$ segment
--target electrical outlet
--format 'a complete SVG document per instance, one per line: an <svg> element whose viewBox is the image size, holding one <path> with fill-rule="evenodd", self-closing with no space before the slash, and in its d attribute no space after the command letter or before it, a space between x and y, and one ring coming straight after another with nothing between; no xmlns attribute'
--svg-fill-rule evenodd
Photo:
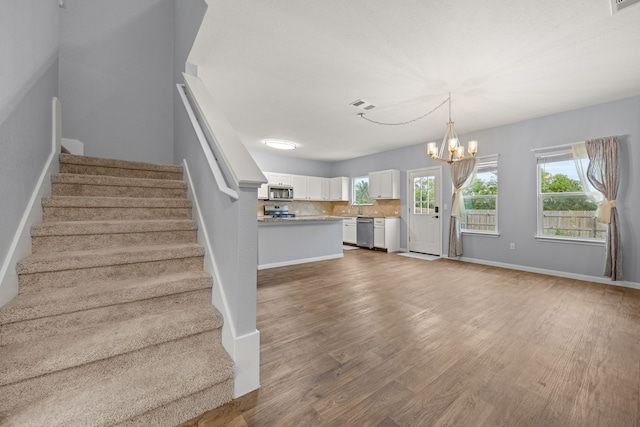
<svg viewBox="0 0 640 427"><path fill-rule="evenodd" d="M516 246L514 242L511 242L510 245L510 250L515 250L516 248Z"/></svg>

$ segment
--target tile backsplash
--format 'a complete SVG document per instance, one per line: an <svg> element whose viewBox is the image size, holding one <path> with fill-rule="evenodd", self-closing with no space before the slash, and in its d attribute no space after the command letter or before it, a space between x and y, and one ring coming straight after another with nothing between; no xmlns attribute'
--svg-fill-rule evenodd
<svg viewBox="0 0 640 427"><path fill-rule="evenodd" d="M287 205L290 213L294 213L299 216L312 215L334 215L338 216L347 215L365 215L375 217L396 216L400 216L400 199L393 199L391 200L374 200L373 205L359 206L354 206L349 202L345 201L333 202L301 201L280 202ZM264 215L264 204L270 202L263 200L258 200L257 215Z"/></svg>
<svg viewBox="0 0 640 427"><path fill-rule="evenodd" d="M287 202L277 202L281 205L287 205L290 213L294 213L299 216L316 215L333 215L333 202L323 202L301 201L291 201ZM265 203L275 203L262 200L258 200L258 215L264 215L264 207Z"/></svg>
<svg viewBox="0 0 640 427"><path fill-rule="evenodd" d="M374 200L372 205L363 205L361 206L353 205L349 202L333 202L333 215L365 215L373 217L400 216L400 199L390 199L388 200Z"/></svg>

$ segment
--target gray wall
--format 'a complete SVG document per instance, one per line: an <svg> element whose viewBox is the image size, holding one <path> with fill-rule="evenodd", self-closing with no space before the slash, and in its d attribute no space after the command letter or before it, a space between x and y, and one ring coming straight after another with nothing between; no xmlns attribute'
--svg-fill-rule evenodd
<svg viewBox="0 0 640 427"><path fill-rule="evenodd" d="M173 163L180 164L183 158L184 152L179 146L183 139L191 139L192 130L189 130L190 125L184 121L187 119L182 101L175 87L175 84L182 84L184 81L182 74L185 70L185 64L190 51L207 9L207 6L204 0L175 0L174 7L174 56L173 75L174 83L172 86L173 90L174 120L174 144Z"/></svg>
<svg viewBox="0 0 640 427"><path fill-rule="evenodd" d="M112 0L108 1L66 0L67 9L60 12L60 96L63 108L63 137L81 140L85 145L85 154L91 156L160 163L173 161L173 70L174 2L170 0Z"/></svg>
<svg viewBox="0 0 640 427"><path fill-rule="evenodd" d="M324 177L332 177L332 164L327 162L298 158L261 151L253 151L250 153L262 171L267 172L276 172L289 174Z"/></svg>
<svg viewBox="0 0 640 427"><path fill-rule="evenodd" d="M621 222L624 270L624 280L631 282L640 283L640 264L636 261L639 257L640 229L637 219L640 215L640 179L635 165L640 164L640 96L617 101L499 127L461 136L462 141L479 140L479 155L499 154L499 238L465 234L464 241L464 257L499 263L504 263L592 276L601 276L604 263L604 248L600 246L543 242L535 240L536 226L536 161L531 149L570 143L592 138L619 135L623 162L618 201L618 208ZM332 175L359 176L371 171L393 168L401 170L403 214L406 212L406 170L437 165L425 153L425 143L383 153L335 163L332 170ZM448 166L443 167L443 201L450 205L451 183ZM447 243L448 219L443 222L443 252L446 253ZM402 220L401 246L406 248L406 218ZM511 242L516 243L516 250L508 249Z"/></svg>
<svg viewBox="0 0 640 427"><path fill-rule="evenodd" d="M57 57L58 35L58 2L44 2L33 0L7 0L8 5L3 2L3 11L0 17L0 73L0 200L0 264L4 261L21 218L51 150L51 99L58 95L58 64ZM6 13L7 7L12 13Z"/></svg>

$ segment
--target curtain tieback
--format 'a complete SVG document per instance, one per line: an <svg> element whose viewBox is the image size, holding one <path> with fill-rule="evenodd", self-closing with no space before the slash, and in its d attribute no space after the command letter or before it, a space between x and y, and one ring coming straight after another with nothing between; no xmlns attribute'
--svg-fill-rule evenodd
<svg viewBox="0 0 640 427"><path fill-rule="evenodd" d="M451 217L460 217L464 215L464 203L463 198L461 193L462 189L454 189L454 194L451 213Z"/></svg>
<svg viewBox="0 0 640 427"><path fill-rule="evenodd" d="M597 218L598 222L605 223L610 223L611 219L611 210L616 207L616 200L609 200L605 199L598 205Z"/></svg>

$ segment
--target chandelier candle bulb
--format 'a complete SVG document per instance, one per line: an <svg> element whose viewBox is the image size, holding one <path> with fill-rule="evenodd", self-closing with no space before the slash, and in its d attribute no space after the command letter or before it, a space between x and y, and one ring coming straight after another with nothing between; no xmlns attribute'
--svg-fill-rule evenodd
<svg viewBox="0 0 640 427"><path fill-rule="evenodd" d="M437 154L437 146L436 142L429 142L427 146L427 151L430 156L433 156Z"/></svg>
<svg viewBox="0 0 640 427"><path fill-rule="evenodd" d="M458 142L457 138L450 138L449 141L449 151L453 153L454 152L456 151L458 146Z"/></svg>
<svg viewBox="0 0 640 427"><path fill-rule="evenodd" d="M468 152L473 156L475 155L477 151L477 147L478 143L476 140L470 140L468 144Z"/></svg>
<svg viewBox="0 0 640 427"><path fill-rule="evenodd" d="M460 145L457 148L456 152L457 158L464 158L464 146Z"/></svg>

